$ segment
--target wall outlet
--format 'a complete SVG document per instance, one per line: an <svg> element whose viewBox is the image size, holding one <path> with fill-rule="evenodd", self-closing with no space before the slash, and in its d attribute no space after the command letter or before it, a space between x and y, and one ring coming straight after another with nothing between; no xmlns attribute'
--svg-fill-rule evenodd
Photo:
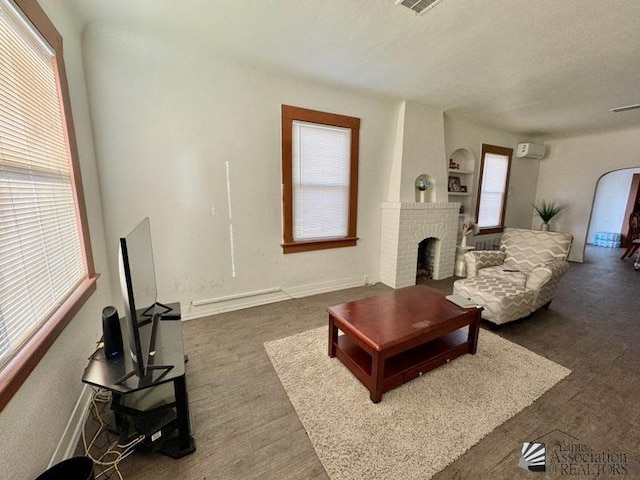
<svg viewBox="0 0 640 480"><path fill-rule="evenodd" d="M369 285L369 279L368 275L364 275L364 285Z"/></svg>

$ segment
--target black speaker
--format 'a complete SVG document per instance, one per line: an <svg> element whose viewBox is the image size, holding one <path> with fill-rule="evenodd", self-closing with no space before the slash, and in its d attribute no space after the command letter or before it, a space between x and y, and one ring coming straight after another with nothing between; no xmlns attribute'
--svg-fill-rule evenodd
<svg viewBox="0 0 640 480"><path fill-rule="evenodd" d="M116 308L112 306L108 306L103 309L102 314L103 335L104 349L105 355L109 360L117 357L123 353L123 343L118 313Z"/></svg>

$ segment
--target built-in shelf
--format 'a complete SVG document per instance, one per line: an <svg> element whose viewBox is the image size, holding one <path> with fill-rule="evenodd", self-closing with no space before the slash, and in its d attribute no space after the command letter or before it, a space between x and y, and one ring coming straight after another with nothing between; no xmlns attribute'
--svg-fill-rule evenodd
<svg viewBox="0 0 640 480"><path fill-rule="evenodd" d="M448 187L455 191L447 191L449 201L459 203L461 209L464 213L459 216L459 224L463 221L465 214L474 211L476 172L477 168L475 156L469 148L463 147L455 149L450 155L447 164L448 182ZM466 187L466 192L458 191L462 186ZM452 165L459 168L451 168ZM459 236L462 233L458 232Z"/></svg>

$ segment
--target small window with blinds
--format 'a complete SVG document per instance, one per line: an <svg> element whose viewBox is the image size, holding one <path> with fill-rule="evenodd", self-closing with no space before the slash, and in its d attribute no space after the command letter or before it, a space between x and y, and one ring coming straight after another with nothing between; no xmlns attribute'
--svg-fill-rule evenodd
<svg viewBox="0 0 640 480"><path fill-rule="evenodd" d="M357 118L282 105L283 199L283 253L352 246L356 244L357 173L358 168L359 128L360 120Z"/></svg>
<svg viewBox="0 0 640 480"><path fill-rule="evenodd" d="M476 217L480 234L498 233L503 232L510 167L513 150L508 148L483 144L479 183Z"/></svg>
<svg viewBox="0 0 640 480"><path fill-rule="evenodd" d="M46 37L52 37L56 46L62 45L58 33L35 2L16 2L25 5L25 13L9 0L0 0L0 246L0 366L1 376L0 407L8 401L6 389L14 391L28 374L79 306L95 288L93 266L81 220L87 216L79 206L78 180L74 178L69 131L73 124L64 112L68 105L66 81L59 72L65 68L60 55ZM47 338L37 337L45 329ZM30 17L37 18L35 27L30 21Z"/></svg>

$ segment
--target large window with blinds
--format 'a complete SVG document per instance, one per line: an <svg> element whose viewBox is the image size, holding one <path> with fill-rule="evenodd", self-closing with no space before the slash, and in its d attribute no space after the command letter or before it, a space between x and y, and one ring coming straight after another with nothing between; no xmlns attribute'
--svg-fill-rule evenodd
<svg viewBox="0 0 640 480"><path fill-rule="evenodd" d="M351 117L282 105L283 233L283 249L284 253L350 246L356 245L357 175L358 165L359 119Z"/></svg>
<svg viewBox="0 0 640 480"><path fill-rule="evenodd" d="M480 234L498 233L503 231L507 196L507 190L513 149L491 145L483 144L482 151L476 216Z"/></svg>
<svg viewBox="0 0 640 480"><path fill-rule="evenodd" d="M5 404L79 307L95 288L95 276L85 228L86 215L82 206L77 168L77 159L61 51L61 38L36 2L0 0L0 246L0 407Z"/></svg>

